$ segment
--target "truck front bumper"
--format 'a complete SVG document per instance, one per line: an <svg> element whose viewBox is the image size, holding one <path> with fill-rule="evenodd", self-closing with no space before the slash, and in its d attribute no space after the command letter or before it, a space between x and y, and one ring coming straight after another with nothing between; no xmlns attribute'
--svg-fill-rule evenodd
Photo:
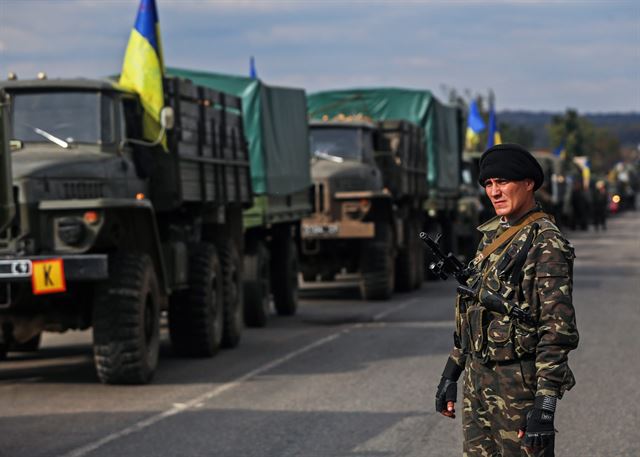
<svg viewBox="0 0 640 457"><path fill-rule="evenodd" d="M368 239L375 237L375 224L372 222L352 221L326 222L310 219L304 219L301 224L301 236L303 240L322 239Z"/></svg>
<svg viewBox="0 0 640 457"><path fill-rule="evenodd" d="M0 282L32 281L33 272L34 272L33 264L37 262L62 260L64 278L67 281L96 281L108 278L108 255L104 254L88 254L86 255L58 255L32 256L21 258L0 258Z"/></svg>

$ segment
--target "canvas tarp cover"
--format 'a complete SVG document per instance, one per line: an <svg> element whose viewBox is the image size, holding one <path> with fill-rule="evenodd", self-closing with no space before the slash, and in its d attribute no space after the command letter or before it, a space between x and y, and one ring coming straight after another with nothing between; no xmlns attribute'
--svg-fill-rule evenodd
<svg viewBox="0 0 640 457"><path fill-rule="evenodd" d="M356 89L320 92L308 95L307 100L310 117L314 119L320 119L326 114L330 119L340 114L349 115L363 114L376 121L403 119L414 123L424 128L427 154L427 177L429 185L432 189L457 191L460 183L460 165L462 149L460 120L457 109L440 103L428 90L416 90L396 88L376 88L374 89Z"/></svg>
<svg viewBox="0 0 640 457"><path fill-rule="evenodd" d="M283 195L295 193L311 187L306 99L304 90L269 86L256 79L245 77L174 68L167 68L167 75L187 78L197 84L242 98L245 135L249 144L251 175L254 194Z"/></svg>

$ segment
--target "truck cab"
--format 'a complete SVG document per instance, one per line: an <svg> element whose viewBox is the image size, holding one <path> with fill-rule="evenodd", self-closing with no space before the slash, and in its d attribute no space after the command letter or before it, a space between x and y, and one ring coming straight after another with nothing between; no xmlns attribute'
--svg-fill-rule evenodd
<svg viewBox="0 0 640 457"><path fill-rule="evenodd" d="M19 140L19 146L12 151L13 184L19 215L13 228L19 236L14 237L15 244L11 248L16 252L32 255L43 253L84 253L95 249L102 226L99 211L93 223L86 223L82 208L67 208L70 200L135 198L148 195L148 182L144 179L148 173L139 157L134 156L132 146L126 142L126 138L141 138L136 123L124 121L128 115L133 118L138 115L139 104L135 95L108 81L71 80L45 81L6 82L2 85L11 102L12 140Z"/></svg>

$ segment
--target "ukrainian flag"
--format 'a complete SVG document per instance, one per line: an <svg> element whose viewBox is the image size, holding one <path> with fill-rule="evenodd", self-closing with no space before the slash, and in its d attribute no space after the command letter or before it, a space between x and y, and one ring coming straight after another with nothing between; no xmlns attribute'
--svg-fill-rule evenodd
<svg viewBox="0 0 640 457"><path fill-rule="evenodd" d="M554 149L553 154L556 156L562 158L560 159L565 159L567 154L566 153L565 141L563 140L562 140L559 146Z"/></svg>
<svg viewBox="0 0 640 457"><path fill-rule="evenodd" d="M493 105L491 105L489 119L489 128L487 142L487 149L495 145L502 143L500 132L498 131L496 117L495 113L495 109Z"/></svg>
<svg viewBox="0 0 640 457"><path fill-rule="evenodd" d="M467 150L474 151L472 150L477 150L480 138L479 134L483 131L486 127L478 108L477 101L472 100L469 109L466 137L466 142Z"/></svg>
<svg viewBox="0 0 640 457"><path fill-rule="evenodd" d="M123 86L132 89L138 93L145 111L143 122L143 133L145 138L151 141L156 140L160 131L160 112L164 105L163 82L164 67L157 10L155 0L141 0L134 27L131 33L125 55L119 83Z"/></svg>

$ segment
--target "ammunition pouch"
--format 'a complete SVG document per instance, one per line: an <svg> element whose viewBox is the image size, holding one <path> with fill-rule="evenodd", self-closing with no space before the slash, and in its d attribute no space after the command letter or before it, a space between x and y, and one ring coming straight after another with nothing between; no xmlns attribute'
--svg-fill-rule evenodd
<svg viewBox="0 0 640 457"><path fill-rule="evenodd" d="M477 305L473 305L468 308L466 312L467 332L469 354L471 352L475 358L484 358L487 340L486 336L487 320L488 314L483 306Z"/></svg>
<svg viewBox="0 0 640 457"><path fill-rule="evenodd" d="M487 356L488 360L499 362L516 360L513 335L513 322L508 318L503 317L494 319L489 323L487 331Z"/></svg>
<svg viewBox="0 0 640 457"><path fill-rule="evenodd" d="M469 307L465 317L468 324L467 326L468 350L474 357L483 361L504 362L527 358L535 354L538 341L538 337L535 328L527 328L512 320L507 316L493 316L482 305Z"/></svg>

